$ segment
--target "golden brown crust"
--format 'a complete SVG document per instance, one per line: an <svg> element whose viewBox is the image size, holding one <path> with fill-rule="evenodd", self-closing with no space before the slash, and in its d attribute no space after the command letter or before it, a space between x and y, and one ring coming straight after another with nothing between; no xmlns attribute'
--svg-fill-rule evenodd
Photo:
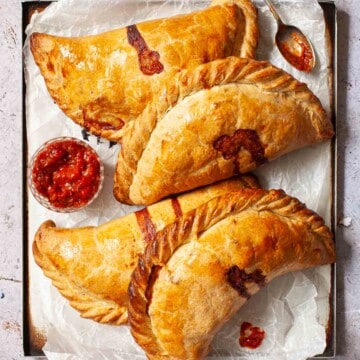
<svg viewBox="0 0 360 360"><path fill-rule="evenodd" d="M50 95L67 116L96 135L112 140L115 131L118 139L124 126L139 115L153 96L157 97L166 83L171 82L175 74L184 68L192 68L202 63L232 55L254 57L257 44L257 11L248 0L228 1L197 12L164 19L148 21L97 35L74 38L59 37L40 33L33 33L30 38L30 48L44 78Z"/></svg>
<svg viewBox="0 0 360 360"><path fill-rule="evenodd" d="M297 200L288 196L282 191L254 189L250 190L245 189L213 199L180 218L174 223L166 227L149 243L134 272L129 287L129 317L132 335L151 359L200 359L206 355L212 338L217 330L246 300L268 281L286 272L334 262L336 257L331 233L319 216L307 208ZM239 283L232 284L229 273L230 268L247 273L247 280ZM253 280L249 281L250 274L255 274Z"/></svg>
<svg viewBox="0 0 360 360"><path fill-rule="evenodd" d="M190 193L183 194L179 197L163 201L138 212L108 222L97 227L88 227L72 229L57 228L53 221L46 221L38 229L33 244L33 253L35 261L42 269L45 275L50 278L55 286L65 298L69 300L72 307L79 311L82 317L92 319L99 322L119 325L127 322L127 290L131 274L137 262L138 254L144 251L146 244L153 236L153 231L157 232L167 224L173 222L182 214L217 196L246 187L251 188L259 187L256 177L251 175L236 178L199 189Z"/></svg>
<svg viewBox="0 0 360 360"><path fill-rule="evenodd" d="M257 50L259 36L258 19L258 15L257 10L253 3L249 1L237 0L214 0L211 2L211 6L222 6L228 4L233 4L237 5L244 15L246 20L245 23L245 28L244 30L245 34L237 33L238 39L235 43L235 45L231 55L254 59L255 58L256 48Z"/></svg>
<svg viewBox="0 0 360 360"><path fill-rule="evenodd" d="M150 103L138 119L127 127L122 134L122 148L120 152L114 177L114 195L121 202L140 204L149 204L172 193L186 190L231 176L235 173L244 173L267 161L298 148L330 138L333 134L332 126L319 100L307 87L285 72L266 62L233 57L204 64L192 70L185 70L178 74L175 82L168 87L166 93L156 101Z"/></svg>
<svg viewBox="0 0 360 360"><path fill-rule="evenodd" d="M80 286L58 268L56 262L52 261L39 245L40 244L43 246L41 238L47 235L49 228L55 228L55 223L49 220L43 223L38 230L35 236L35 240L33 243L33 252L34 258L37 264L43 271L46 276L51 279L53 284L65 298L69 300L71 306L75 309L80 312L82 317L91 319L101 323L111 323L115 325L119 325L127 321L127 308L126 304L120 305L115 301L105 298L87 290ZM52 238L53 241L56 242L56 238Z"/></svg>

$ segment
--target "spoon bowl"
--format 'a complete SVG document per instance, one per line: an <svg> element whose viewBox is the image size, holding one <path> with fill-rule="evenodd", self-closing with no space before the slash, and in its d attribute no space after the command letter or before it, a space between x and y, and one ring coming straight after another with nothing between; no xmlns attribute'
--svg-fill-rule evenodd
<svg viewBox="0 0 360 360"><path fill-rule="evenodd" d="M270 0L265 0L265 1L276 20L278 25L278 29L275 38L275 42L281 54L288 63L300 71L311 72L315 66L315 52L310 42L300 29L294 26L285 24L281 19Z"/></svg>

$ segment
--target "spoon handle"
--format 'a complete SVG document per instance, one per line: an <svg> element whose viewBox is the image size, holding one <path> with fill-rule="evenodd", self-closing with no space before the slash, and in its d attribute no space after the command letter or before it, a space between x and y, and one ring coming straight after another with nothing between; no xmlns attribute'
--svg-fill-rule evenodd
<svg viewBox="0 0 360 360"><path fill-rule="evenodd" d="M283 21L281 19L274 6L270 0L264 0L265 2L268 6L270 10L277 22L279 26L282 25L283 25Z"/></svg>

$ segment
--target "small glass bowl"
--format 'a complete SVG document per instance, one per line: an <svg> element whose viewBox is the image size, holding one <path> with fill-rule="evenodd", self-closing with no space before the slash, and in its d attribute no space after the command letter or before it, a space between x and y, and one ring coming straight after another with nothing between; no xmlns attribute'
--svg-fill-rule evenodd
<svg viewBox="0 0 360 360"><path fill-rule="evenodd" d="M65 213L74 212L82 209L92 203L98 196L102 187L104 178L104 167L96 151L89 145L83 141L72 137L57 137L46 142L34 153L28 165L27 172L28 185L35 199L43 206L48 209L56 212ZM91 176L86 177L85 172L76 175L76 179L69 179L68 177L74 169L76 172L76 163L70 163L72 155L76 154L79 156L80 150L85 152L87 159L92 161L95 167L96 184ZM58 200L50 199L49 194L50 186L59 191L69 190L70 194L61 200L65 203L60 204ZM42 178L44 173L52 179L51 184L47 189L47 194L39 190L41 187L36 179L36 174L34 171L38 172L38 179ZM76 181L83 182L86 180L89 184L91 181L91 191L87 199L85 196L85 187L70 191L71 186L77 185ZM50 152L51 152L53 159L52 163L45 171L41 164L51 161ZM55 183L53 179L62 179L60 178L69 180L63 184ZM71 155L67 152L69 145L71 149L78 149L79 152L75 152ZM86 162L85 157L78 161L84 160L89 167L90 162ZM74 200L81 195L81 200ZM60 167L61 165L65 165L65 170ZM56 154L60 157L56 161ZM63 170L62 175L59 169ZM77 161L73 157L72 160ZM60 156L65 153L66 155Z"/></svg>

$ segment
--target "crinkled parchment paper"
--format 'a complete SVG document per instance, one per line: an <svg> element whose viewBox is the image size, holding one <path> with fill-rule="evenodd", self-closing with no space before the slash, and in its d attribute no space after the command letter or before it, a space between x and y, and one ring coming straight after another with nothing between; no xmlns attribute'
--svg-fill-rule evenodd
<svg viewBox="0 0 360 360"><path fill-rule="evenodd" d="M329 314L330 266L292 273L275 280L246 303L236 316L219 332L212 344L213 350L208 356L212 359L234 359L301 360L323 352L326 345L325 332ZM58 292L35 264L31 254L31 241L37 228L44 220L53 219L60 227L70 227L99 224L136 209L116 202L112 195L112 179L118 146L89 135L89 142L100 155L105 165L105 184L97 200L86 209L69 215L54 213L43 208L29 194L29 245L30 311L34 327L44 331L48 339L44 350L49 359L145 359L144 353L134 342L127 326L100 325L90 320L80 318L78 314ZM34 15L27 29L27 35L36 31L68 36L92 34L135 23L146 19L163 17L207 7L210 1L190 1L73 0L61 0L50 5L43 13ZM316 50L317 66L311 74L302 73L291 68L281 57L274 45L276 23L264 3L256 0L258 9L261 34L257 58L270 60L273 64L284 69L309 86L319 98L329 113L328 62L325 40L325 28L321 8L315 0L282 0L275 3L284 20L300 27L311 40ZM330 222L330 142L299 150L263 166L256 172L265 188L283 188L288 194L295 196ZM32 58L26 41L24 49L25 60L27 135L29 157L44 142L53 137L67 135L82 138L81 129L65 116L48 95L44 81ZM261 346L255 350L242 349L238 343L240 327L243 320L265 329L266 336Z"/></svg>

